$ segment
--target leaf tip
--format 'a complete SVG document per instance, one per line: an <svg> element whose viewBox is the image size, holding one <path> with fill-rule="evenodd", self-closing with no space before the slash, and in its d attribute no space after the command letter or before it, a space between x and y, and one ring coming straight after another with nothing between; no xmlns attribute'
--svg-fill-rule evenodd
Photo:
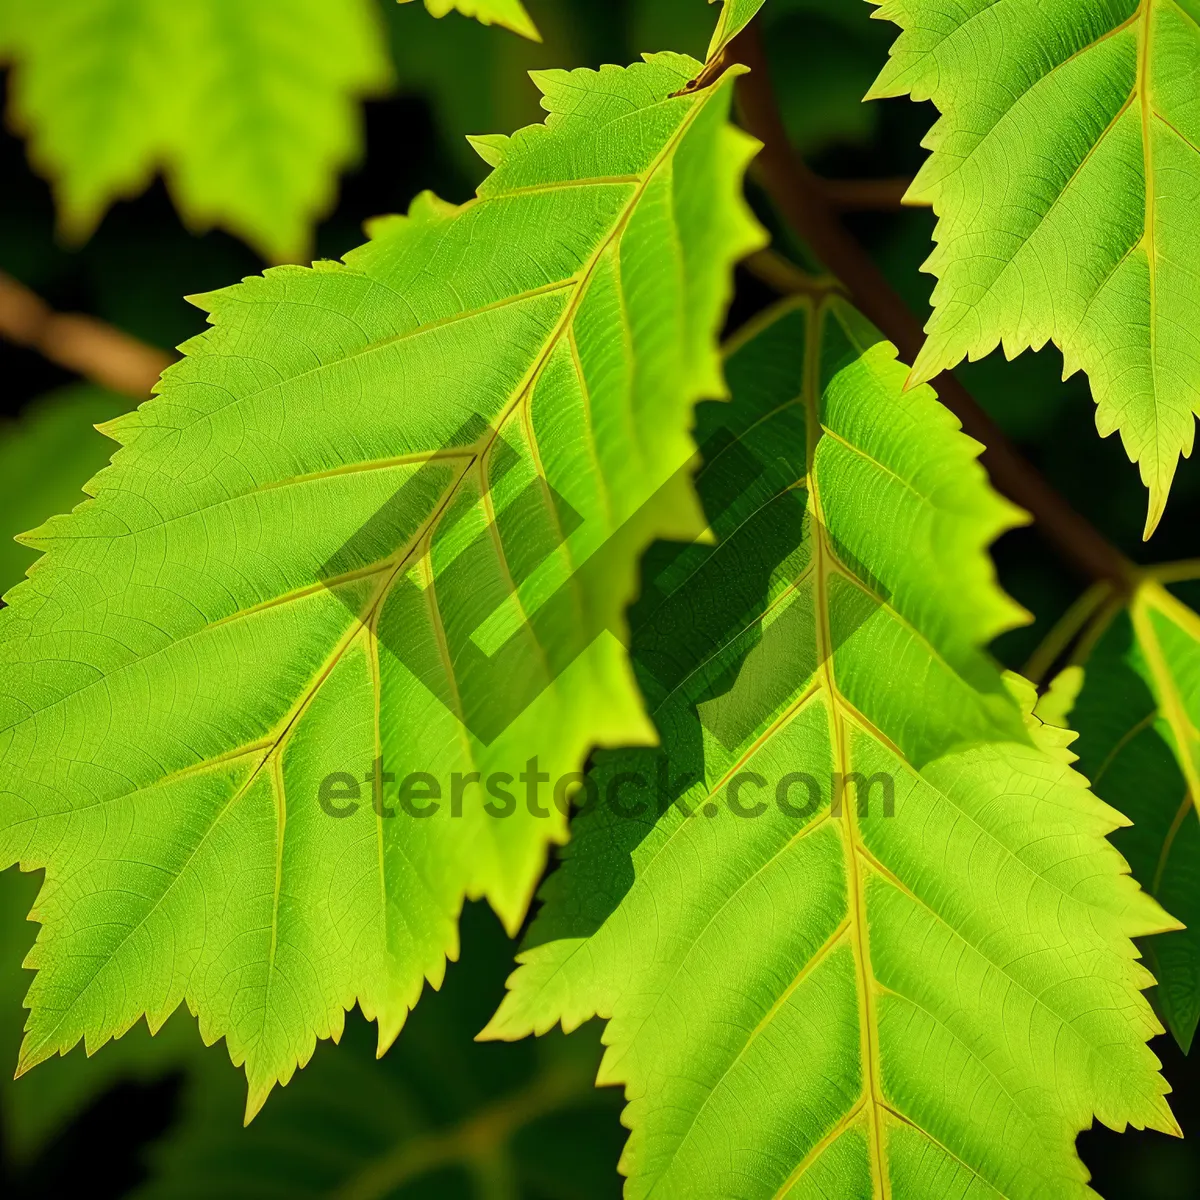
<svg viewBox="0 0 1200 1200"><path fill-rule="evenodd" d="M510 139L507 135L497 134L493 135L466 135L466 140L486 165L493 169L497 168L503 160L505 147Z"/></svg>
<svg viewBox="0 0 1200 1200"><path fill-rule="evenodd" d="M932 347L931 341L927 338L914 360L903 386L903 391L908 392L919 386L928 383L944 369L944 365L936 360L935 353Z"/></svg>
<svg viewBox="0 0 1200 1200"><path fill-rule="evenodd" d="M477 1043L498 1042L513 1042L521 1039L524 1035L512 1030L505 1011L508 1006L508 995L505 999L485 1027L476 1034L473 1040Z"/></svg>
<svg viewBox="0 0 1200 1200"><path fill-rule="evenodd" d="M248 1092L243 1122L243 1128L248 1127L254 1119L261 1111L276 1083L273 1079L269 1084L263 1084L251 1085Z"/></svg>
<svg viewBox="0 0 1200 1200"><path fill-rule="evenodd" d="M498 13L489 17L475 11L474 6L464 7L460 0L455 5L467 15L476 16L484 25L495 23L535 43L542 43L543 39L538 28L520 0L514 0L513 10L502 15Z"/></svg>
<svg viewBox="0 0 1200 1200"><path fill-rule="evenodd" d="M48 1049L44 1043L36 1048L31 1046L28 1036L21 1047L13 1077L14 1081L19 1079L54 1053L53 1048Z"/></svg>
<svg viewBox="0 0 1200 1200"><path fill-rule="evenodd" d="M12 541L26 548L43 551L47 548L44 538L40 536L44 526L39 526L38 528L12 536Z"/></svg>
<svg viewBox="0 0 1200 1200"><path fill-rule="evenodd" d="M1185 1136L1168 1102L1163 1097L1162 1104L1162 1115L1160 1120L1153 1123L1150 1127L1166 1135L1181 1139Z"/></svg>
<svg viewBox="0 0 1200 1200"><path fill-rule="evenodd" d="M1167 488L1157 483L1151 484L1147 516L1142 537L1143 542L1148 542L1156 530L1164 514L1167 500Z"/></svg>
<svg viewBox="0 0 1200 1200"><path fill-rule="evenodd" d="M1167 1022L1171 1028L1171 1032L1175 1040L1185 1055L1190 1053L1197 1025L1195 1020L1180 1022L1172 1020Z"/></svg>
<svg viewBox="0 0 1200 1200"><path fill-rule="evenodd" d="M406 1007L399 1016L385 1017L381 1014L378 1020L378 1035L375 1056L377 1061L382 1059L393 1046L404 1026L409 1011Z"/></svg>

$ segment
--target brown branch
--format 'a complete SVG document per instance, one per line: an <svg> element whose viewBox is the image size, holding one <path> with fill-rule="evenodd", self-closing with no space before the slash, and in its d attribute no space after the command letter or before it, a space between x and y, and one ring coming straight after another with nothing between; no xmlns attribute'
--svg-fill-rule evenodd
<svg viewBox="0 0 1200 1200"><path fill-rule="evenodd" d="M842 211L892 211L901 209L904 205L904 197L912 182L910 177L857 180L832 180L826 179L821 181L827 201L835 209Z"/></svg>
<svg viewBox="0 0 1200 1200"><path fill-rule="evenodd" d="M858 241L842 225L824 186L792 149L780 117L756 20L732 44L730 58L752 69L738 80L738 97L744 126L765 145L756 162L757 174L783 217L830 271L844 284L857 307L896 345L902 358L912 363L925 338L921 324ZM1076 569L1092 580L1113 582L1122 592L1130 588L1134 567L1089 521L1076 512L1015 449L1001 430L949 371L932 381L941 401L957 415L965 432L985 446L981 459L996 488L1029 512L1041 532Z"/></svg>
<svg viewBox="0 0 1200 1200"><path fill-rule="evenodd" d="M16 344L38 351L49 360L98 384L140 400L148 397L160 374L174 360L171 356L97 319L79 314L58 314L27 287L0 272L0 336Z"/></svg>

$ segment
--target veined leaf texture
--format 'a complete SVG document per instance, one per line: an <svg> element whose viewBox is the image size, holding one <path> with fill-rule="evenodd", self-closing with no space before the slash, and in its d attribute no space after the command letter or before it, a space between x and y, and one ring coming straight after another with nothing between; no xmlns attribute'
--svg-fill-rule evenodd
<svg viewBox="0 0 1200 1200"><path fill-rule="evenodd" d="M312 1053L316 1038L339 1036L346 1010L357 1001L389 1046L422 989L457 952L456 922L464 896L488 899L511 931L519 927L550 843L565 835L565 816L551 805L540 820L514 799L507 820L485 816L478 786L434 820L388 819L384 785L423 770L448 792L453 773L578 772L590 746L648 742L654 736L619 638L642 550L655 537L696 537L705 527L688 475L694 402L725 391L716 343L736 260L762 241L740 191L754 143L726 123L733 79L677 97L702 64L667 53L626 69L541 73L547 124L477 142L494 169L472 202L457 208L423 194L406 217L384 218L346 262L277 268L201 299L213 324L164 375L158 397L106 428L124 447L87 489L96 498L25 539L46 552L0 614L0 793L3 862L45 869L23 1069L81 1040L92 1050L146 1016L153 1030L186 998L208 1042L222 1036L249 1079L248 1115ZM318 802L330 776L362 784L354 816L334 820ZM479 644L505 638L504 617L516 623L500 678ZM402 493L409 508L389 524L376 518ZM525 698L502 722L490 718L516 694ZM605 548L602 571L576 570Z"/></svg>
<svg viewBox="0 0 1200 1200"><path fill-rule="evenodd" d="M1149 492L1147 538L1161 519L1180 455L1191 454L1200 395L1200 242L1194 216L1200 196L1200 2L1189 0L880 0L879 15L903 28L872 95L932 99L942 114L924 142L932 151L907 196L937 211L936 247L925 267L938 276L926 345L914 365L913 380L927 380L966 357L980 358L1001 344L1009 357L1052 340L1063 352L1065 375L1082 368L1090 379L1101 436L1118 431Z"/></svg>
<svg viewBox="0 0 1200 1200"><path fill-rule="evenodd" d="M884 0L878 12L903 28L875 93L932 97L943 112L912 194L939 212L930 342L911 371L829 282L808 279L716 353L737 261L764 240L741 194L754 143L729 125L737 38L763 0L726 0L706 62L663 53L627 69L537 72L545 124L470 141L493 172L462 207L425 193L342 261L276 269L197 299L211 320L146 404L105 427L121 447L80 506L23 538L42 554L0 612L0 863L44 872L21 1068L149 1026L61 1093L52 1070L11 1140L28 1154L121 1069L152 1079L182 1063L202 1087L152 1195L254 1194L264 1171L317 1192L381 1196L453 1139L404 1124L402 1074L367 1072L358 1005L382 1054L458 952L464 900L485 900L514 935L567 821L569 779L581 810L487 1037L505 1040L604 1019L602 1082L625 1087L628 1197L1081 1199L1093 1195L1074 1137L1093 1120L1177 1132L1149 1040L1165 1021L1186 1048L1200 1016L1195 860L1200 769L1200 621L1171 590L1196 564L1134 572L1129 596L1092 591L1075 662L1037 706L1029 684L998 669L986 646L1027 616L998 586L987 547L1025 517L988 487L973 444L922 381L965 356L1055 342L1092 378L1102 433L1119 428L1151 491L1150 532L1191 435L1196 387L1194 264L1197 0ZM191 225L226 224L276 259L300 255L338 167L355 154L355 103L390 78L367 0L203 1L168 14L159 0L70 0L49 10L17 0L0 16L0 41L16 63L14 103L77 238L160 168ZM463 1166L515 1187L521 1123L588 1092L586 1043L513 1050L550 1068L453 1106ZM232 1075L221 1054L196 1056L184 1003L248 1076L247 1121L327 1038L349 1041L232 1154L216 1121ZM426 9L539 37L521 0L425 0ZM444 1053L430 1004L386 1070ZM273 1157L312 1118L355 1133ZM471 1019L456 1011L446 1035L478 1030L484 998L468 973ZM44 410L21 436L53 437Z"/></svg>
<svg viewBox="0 0 1200 1200"><path fill-rule="evenodd" d="M1161 1029L1141 991L1152 982L1129 939L1176 926L1134 882L1105 835L1125 822L1070 768L1069 735L1028 715L1034 691L1015 676L1004 680L978 648L1022 615L997 587L985 547L1019 515L988 489L972 443L926 387L904 392L906 367L842 300L791 302L734 348L728 364L733 404L702 409L702 422L725 430L698 483L726 538L714 552L697 546L672 563L648 561L650 604L635 611L634 655L662 737L672 782L656 794L654 750L598 754L594 782L631 816L597 804L579 817L488 1036L511 1038L600 1016L608 1020L600 1082L625 1085L631 1134L622 1162L629 1197L1090 1197L1073 1140L1091 1121L1175 1129L1148 1039ZM765 466L749 489L729 482L734 445ZM723 607L711 601L755 577L768 583Z"/></svg>

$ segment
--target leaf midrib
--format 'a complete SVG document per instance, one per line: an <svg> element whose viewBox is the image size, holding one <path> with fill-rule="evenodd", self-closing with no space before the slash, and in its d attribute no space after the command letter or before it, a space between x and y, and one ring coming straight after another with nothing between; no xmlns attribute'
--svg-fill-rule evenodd
<svg viewBox="0 0 1200 1200"><path fill-rule="evenodd" d="M874 1194L885 1200L892 1196L880 1109L883 1093L875 1004L874 983L866 921L865 876L861 875L856 850L860 840L854 806L843 797L843 861L846 873L847 912L856 971L861 1062L869 1128L868 1138ZM829 715L835 763L844 780L851 774L846 732L837 701L837 687L833 667L833 646L828 590L829 569L826 562L833 549L828 544L822 500L815 467L817 447L822 436L820 401L821 340L825 310L810 304L807 314L805 377L806 427L806 458L816 578L814 604L818 666L829 700Z"/></svg>
<svg viewBox="0 0 1200 1200"><path fill-rule="evenodd" d="M878 1020L875 1008L876 994L886 990L872 970L865 889L868 871L874 870L883 881L922 906L950 934L975 950L1014 984L1071 1029L1068 1021L986 955L874 856L859 834L856 806L843 799L843 847L846 870L848 915L859 981L858 997L864 1093L858 1107L867 1107L872 1169L876 1197L887 1200L893 1195L881 1113L888 1111L934 1141L941 1143L887 1102L882 1083ZM809 312L808 345L812 348L806 364L805 399L809 431L807 441L809 492L814 509L812 523L817 578L816 597L817 652L825 680L820 688L828 694L836 767L846 778L852 769L845 721L859 725L868 736L876 736L908 766L907 758L873 725L843 699L834 672L828 581L831 575L846 575L863 587L857 577L845 570L828 540L815 463L817 447L828 431L820 419L819 352L823 321L831 319L825 309L814 306ZM982 1178L977 1169L963 1163L975 1176ZM1085 1050L1091 1055L1095 1049L1084 1040ZM997 842L1009 856L1012 850ZM963 1160L943 1146L957 1161ZM849 1124L850 1114L841 1119Z"/></svg>
<svg viewBox="0 0 1200 1200"><path fill-rule="evenodd" d="M1148 329L1149 351L1150 395L1154 411L1151 434L1154 447L1153 459L1156 468L1162 459L1157 350L1157 270L1158 248L1155 235L1155 180L1153 158L1153 122L1155 114L1150 94L1149 77L1154 25L1154 0L1140 0L1141 24L1138 37L1138 58L1135 94L1139 100L1144 179L1144 209L1142 243L1146 246L1149 316ZM1166 496L1160 493L1157 476L1150 487L1150 500L1143 538L1147 541L1160 520L1166 504Z"/></svg>

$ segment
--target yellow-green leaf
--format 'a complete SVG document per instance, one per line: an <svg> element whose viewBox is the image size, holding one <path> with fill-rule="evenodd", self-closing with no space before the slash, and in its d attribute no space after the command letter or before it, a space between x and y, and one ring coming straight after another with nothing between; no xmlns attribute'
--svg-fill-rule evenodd
<svg viewBox="0 0 1200 1200"><path fill-rule="evenodd" d="M218 225L246 240L270 261L297 261L308 256L313 223L333 205L337 173L361 153L359 98L382 91L391 81L391 69L373 0L54 0L8 0L0 9L0 56L13 62L9 118L27 137L31 163L53 183L61 231L72 242L89 237L113 201L138 195L160 171L184 222L196 230Z"/></svg>
<svg viewBox="0 0 1200 1200"><path fill-rule="evenodd" d="M425 6L432 15L439 18L455 10L468 17L473 17L485 25L498 24L534 41L541 41L539 32L520 0L425 0ZM401 4L411 0L399 0Z"/></svg>
<svg viewBox="0 0 1200 1200"><path fill-rule="evenodd" d="M931 99L942 114L924 142L932 152L907 194L911 202L931 204L939 217L927 269L938 276L926 345L914 363L913 380L928 380L966 357L977 359L1001 344L1009 357L1052 340L1063 352L1065 376L1082 368L1090 379L1101 437L1118 431L1150 494L1145 536L1150 537L1163 512L1180 455L1191 455L1200 394L1200 231L1195 216L1200 197L1200 0L872 0L903 30L871 95Z"/></svg>
<svg viewBox="0 0 1200 1200"><path fill-rule="evenodd" d="M709 0L710 3L722 3L721 13L709 47L708 56L710 61L716 58L725 48L749 23L762 7L765 0Z"/></svg>
<svg viewBox="0 0 1200 1200"><path fill-rule="evenodd" d="M155 1029L186 999L209 1042L222 1036L250 1079L249 1114L360 1006L389 1046L428 979L436 985L457 949L457 917L464 897L487 898L512 931L520 926L550 843L565 836L565 817L545 789L531 800L522 774L577 772L593 745L642 744L653 738L620 635L641 549L657 536L697 537L705 526L689 481L693 404L725 391L716 342L738 257L762 243L740 188L755 143L727 123L733 73L710 88L675 96L701 64L666 53L626 69L541 72L547 123L478 143L495 168L472 201L458 208L423 194L407 216L375 221L371 241L339 263L280 268L203 298L213 327L187 344L151 402L106 427L123 447L88 489L96 498L25 539L46 552L0 614L0 861L45 869L22 1069L83 1040L91 1052L145 1015ZM420 802L401 789L417 778Z"/></svg>

